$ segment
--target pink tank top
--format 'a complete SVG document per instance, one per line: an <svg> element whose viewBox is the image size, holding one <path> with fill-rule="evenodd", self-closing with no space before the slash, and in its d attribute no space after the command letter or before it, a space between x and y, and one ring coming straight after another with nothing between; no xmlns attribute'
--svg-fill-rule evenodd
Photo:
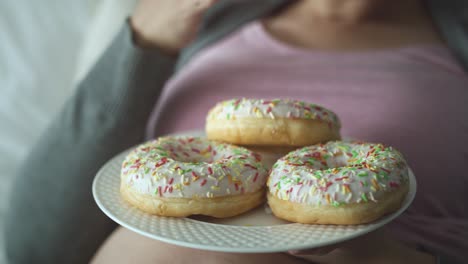
<svg viewBox="0 0 468 264"><path fill-rule="evenodd" d="M148 126L148 137L196 129L203 129L207 112L216 102L227 99L245 97L270 99L277 98L294 98L319 104L333 110L341 117L343 136L392 145L403 153L414 171L418 181L418 193L413 205L406 213L391 224L396 234L405 241L441 251L446 254L468 258L468 128L468 76L455 61L447 49L441 46L416 46L396 49L360 52L320 52L291 47L272 38L258 21L245 26L228 37L202 50L177 74L168 82L156 106Z"/></svg>

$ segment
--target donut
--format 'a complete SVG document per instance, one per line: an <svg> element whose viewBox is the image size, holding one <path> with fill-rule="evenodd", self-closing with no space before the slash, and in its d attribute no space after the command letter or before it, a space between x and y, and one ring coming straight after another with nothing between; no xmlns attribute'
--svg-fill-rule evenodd
<svg viewBox="0 0 468 264"><path fill-rule="evenodd" d="M273 214L280 218L290 221L307 224L327 224L348 225L369 223L383 216L399 209L409 189L408 167L403 157L396 149L379 144L360 142L350 142L335 141L302 148L290 153L279 160L274 164L267 183L268 190L267 199Z"/></svg>
<svg viewBox="0 0 468 264"><path fill-rule="evenodd" d="M162 216L183 217L200 214L220 218L235 216L251 209L265 202L265 185L268 174L267 170L262 164L262 157L244 148L209 140L201 137L181 137L163 137L140 145L128 154L122 164L120 193L123 199L132 205L148 213Z"/></svg>
<svg viewBox="0 0 468 264"><path fill-rule="evenodd" d="M248 146L289 147L301 147L327 141L340 139L340 122L336 114L324 107L309 103L289 99L261 100L260 99L234 99L218 103L209 111L206 121L206 132L209 139L222 141L238 145Z"/></svg>

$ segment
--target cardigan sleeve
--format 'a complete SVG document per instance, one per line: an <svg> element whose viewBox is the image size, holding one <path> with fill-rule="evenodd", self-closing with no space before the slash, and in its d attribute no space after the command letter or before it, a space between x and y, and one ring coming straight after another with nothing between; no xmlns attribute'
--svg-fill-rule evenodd
<svg viewBox="0 0 468 264"><path fill-rule="evenodd" d="M5 221L6 254L11 263L88 263L98 247L106 238L116 225L99 210L94 201L91 192L92 181L96 173L103 164L118 153L144 140L145 125L164 84L173 72L175 61L156 50L142 50L133 45L130 27L126 24L88 75L79 85L76 92L68 101L30 152L16 175L11 194L9 208Z"/></svg>

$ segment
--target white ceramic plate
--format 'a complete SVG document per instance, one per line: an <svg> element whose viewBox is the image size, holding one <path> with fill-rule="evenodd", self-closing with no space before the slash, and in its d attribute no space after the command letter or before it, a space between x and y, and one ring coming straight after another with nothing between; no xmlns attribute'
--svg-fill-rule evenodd
<svg viewBox="0 0 468 264"><path fill-rule="evenodd" d="M101 210L109 217L119 224L142 235L158 240L176 245L199 249L226 252L253 253L280 252L319 247L334 244L366 234L388 223L404 212L414 199L416 192L416 181L414 175L410 170L410 190L400 210L377 221L370 224L349 226L321 225L307 225L287 222L274 217L266 205L239 216L227 219L216 219L208 217L180 218L161 217L148 214L133 207L121 199L119 191L120 181L120 167L128 151L117 156L104 165L95 177L92 188L94 197Z"/></svg>

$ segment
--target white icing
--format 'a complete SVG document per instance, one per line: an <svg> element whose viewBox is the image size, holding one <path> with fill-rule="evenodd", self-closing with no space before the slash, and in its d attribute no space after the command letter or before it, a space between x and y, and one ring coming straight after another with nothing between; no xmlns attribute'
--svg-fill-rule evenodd
<svg viewBox="0 0 468 264"><path fill-rule="evenodd" d="M378 144L355 142L348 143L342 142L330 142L324 145L316 145L300 149L290 153L275 163L267 184L270 192L283 200L301 203L320 205L330 204L336 206L343 204L367 202L377 202L382 195L399 187L408 181L408 168L401 154L395 149Z"/></svg>
<svg viewBox="0 0 468 264"><path fill-rule="evenodd" d="M181 197L185 198L200 197L216 197L246 193L256 192L265 186L267 175L267 170L262 164L262 157L246 149L230 145L207 140L199 137L163 137L139 146L128 155L122 165L121 179L131 188L140 193L154 195L160 197Z"/></svg>
<svg viewBox="0 0 468 264"><path fill-rule="evenodd" d="M340 121L336 114L330 110L318 105L294 100L285 100L281 99L269 100L244 99L234 99L218 103L209 113L207 118L210 119L228 119L227 120L239 118L253 117L258 118L273 118L304 119L319 120L328 123L334 127L339 128L341 127Z"/></svg>

